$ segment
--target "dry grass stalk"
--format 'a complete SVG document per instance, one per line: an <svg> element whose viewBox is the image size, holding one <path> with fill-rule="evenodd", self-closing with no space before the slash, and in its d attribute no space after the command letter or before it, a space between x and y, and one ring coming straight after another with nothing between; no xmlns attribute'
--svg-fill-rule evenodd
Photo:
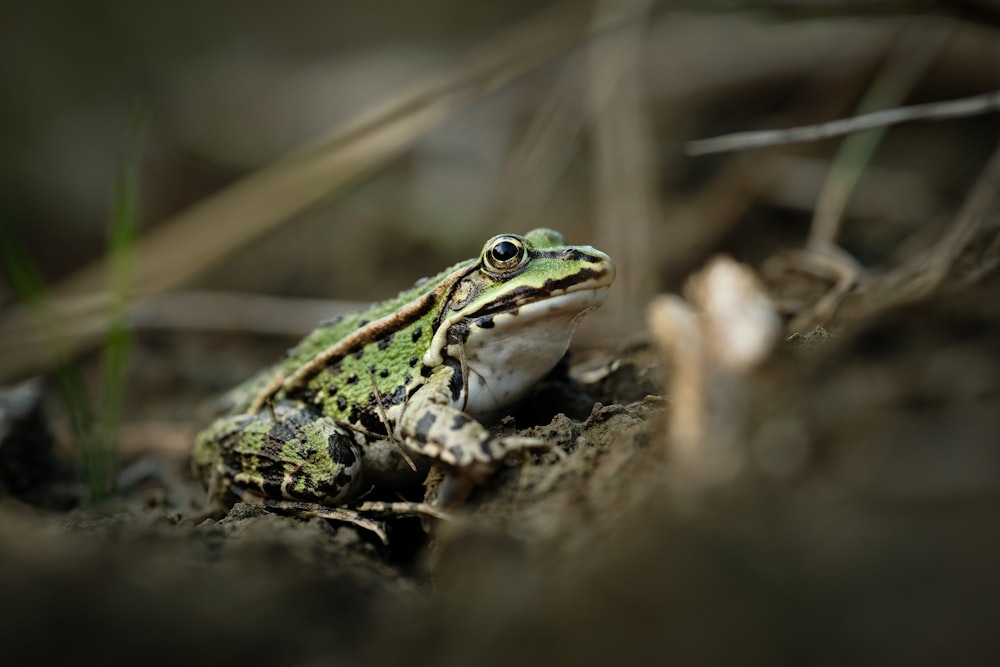
<svg viewBox="0 0 1000 667"><path fill-rule="evenodd" d="M860 180L866 172L886 130L879 128L847 137L840 145L817 201L807 244L810 250L821 253L836 244L844 214ZM950 25L941 30L925 29L904 31L869 87L858 108L859 113L896 106L902 102L934 61L953 34Z"/></svg>
<svg viewBox="0 0 1000 667"><path fill-rule="evenodd" d="M313 205L326 200L403 152L424 134L463 109L581 41L634 20L637 10L629 7L606 11L594 19L588 4L571 2L544 9L531 19L488 42L444 71L433 73L336 128L320 140L256 172L155 227L135 244L135 271L129 296L132 300L154 295L181 285L228 254ZM0 353L0 377L6 382L46 367L55 344L34 322L33 316L20 307L0 316L0 349L7 351L19 345L19 354ZM65 299L85 297L99 331L103 331L110 308L106 264L98 261L50 289L52 317L69 327L67 313L80 305L66 305ZM94 337L65 339L65 348L75 351L94 342ZM14 340L5 332L19 329L32 331L28 336Z"/></svg>
<svg viewBox="0 0 1000 667"><path fill-rule="evenodd" d="M998 215L1000 211L1000 144L998 144L970 191L963 205L943 235L931 248L891 271L864 293L862 297L865 303L863 309L869 314L896 305L918 301L938 292L955 273L957 261L982 231L999 228Z"/></svg>
<svg viewBox="0 0 1000 667"><path fill-rule="evenodd" d="M589 48L589 109L592 121L590 125L595 153L595 205L598 227L597 242L619 261L618 289L627 297L608 306L622 308L617 317L608 316L630 329L641 314L641 309L653 292L654 259L650 241L660 217L657 184L658 179L654 149L656 145L642 77L643 24L636 24L594 41ZM597 4L594 21L602 22L625 6L640 14L649 11L653 3L648 0L605 0Z"/></svg>

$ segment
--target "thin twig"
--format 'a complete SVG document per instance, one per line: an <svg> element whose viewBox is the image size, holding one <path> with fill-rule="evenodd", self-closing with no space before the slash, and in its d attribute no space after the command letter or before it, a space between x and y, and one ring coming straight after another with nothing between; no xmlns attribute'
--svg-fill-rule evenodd
<svg viewBox="0 0 1000 667"><path fill-rule="evenodd" d="M597 240L629 268L619 273L619 287L625 295L605 316L627 327L633 327L643 306L656 289L651 278L655 273L654 249L649 241L661 216L658 210L658 164L652 148L655 144L652 119L643 82L641 55L647 27L638 21L630 26L591 44L588 53L589 77L588 95L589 127L594 153L594 209L599 232ZM602 0L595 5L593 21L601 22L625 8L640 15L653 9L651 0Z"/></svg>
<svg viewBox="0 0 1000 667"><path fill-rule="evenodd" d="M820 253L837 242L840 226L846 210L862 176L866 172L887 128L879 129L851 135L841 143L817 201L806 247ZM915 29L911 28L900 35L856 110L861 114L895 108L903 101L929 66L937 57L954 32L949 24L944 30Z"/></svg>
<svg viewBox="0 0 1000 667"><path fill-rule="evenodd" d="M386 432L386 436L393 444L404 460L415 473L417 471L417 467L394 434L393 429L388 419L374 373L374 366L369 366L368 371L370 381L376 401L376 406L380 420Z"/></svg>
<svg viewBox="0 0 1000 667"><path fill-rule="evenodd" d="M998 144L970 191L963 205L946 231L934 246L886 275L879 284L873 286L870 307L876 309L917 301L936 292L952 273L957 260L984 227L987 220L996 220L998 207L1000 203L1000 144Z"/></svg>
<svg viewBox="0 0 1000 667"><path fill-rule="evenodd" d="M737 154L726 160L711 181L692 198L670 212L670 225L663 228L664 238L658 249L658 261L673 272L672 279L679 279L695 265L707 258L707 254L740 221L755 202L778 183L787 183L793 166L787 157L799 149L793 148L781 153L774 152L761 155ZM848 70L839 65L821 68L798 87L789 103L778 111L782 118L800 120L847 113L847 102L861 93L864 73L870 71L872 63L866 61Z"/></svg>
<svg viewBox="0 0 1000 667"><path fill-rule="evenodd" d="M820 269L835 276L833 285L825 294L795 316L787 326L789 332L806 331L827 323L833 318L850 292L866 277L864 267L837 245L837 238L847 207L887 128L879 128L850 135L840 144L817 202L805 251L799 257L800 268L810 272ZM859 105L858 112L867 112L880 107L894 107L902 101L946 43L952 32L950 26L943 31L909 30L899 38Z"/></svg>
<svg viewBox="0 0 1000 667"><path fill-rule="evenodd" d="M1000 90L964 98L895 108L820 124L775 130L741 132L688 142L685 153L693 156L782 145L820 140L847 135L851 133L916 121L941 120L979 115L1000 110Z"/></svg>

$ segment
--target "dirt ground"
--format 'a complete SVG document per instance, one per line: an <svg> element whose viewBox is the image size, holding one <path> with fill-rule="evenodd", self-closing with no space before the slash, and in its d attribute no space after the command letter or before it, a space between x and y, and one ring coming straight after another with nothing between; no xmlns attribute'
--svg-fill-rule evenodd
<svg viewBox="0 0 1000 667"><path fill-rule="evenodd" d="M941 664L990 664L1000 653L993 615L1000 604L1000 453L1000 273L959 293L888 312L857 332L806 346L789 343L757 377L747 441L753 445L753 463L737 481L690 502L671 492L663 430L670 400L662 394L666 370L651 345L635 340L584 370L585 384L556 372L529 403L498 427L546 439L553 448L510 462L448 522L394 521L388 547L352 526L284 518L239 504L222 520L200 518L199 493L177 459L136 487L109 513L44 511L7 498L0 505L0 611L5 664L33 664L80 655L101 655L107 664L201 662L307 664L343 660L400 664L463 664L657 662L691 664ZM787 447L788 432L805 433L805 450L793 466L768 466L768 449Z"/></svg>
<svg viewBox="0 0 1000 667"><path fill-rule="evenodd" d="M116 494L108 503L86 509L50 349L26 322L11 271L0 286L0 664L435 665L1000 665L1000 161L996 113L893 127L860 158L840 139L706 156L690 155L688 141L745 130L821 123L873 109L967 98L1000 88L995 1L862 3L762 2L740 11L671 3L621 3L632 17L600 34L620 3L494 3L489 12L456 0L349 4L304 0L279 13L265 3L176 2L150 13L120 2L92 15L64 0L49 13L14 7L0 50L0 70L15 83L0 87L4 197L0 233L14 228L62 314L84 378L92 386L101 371L100 335L110 316L87 307L112 292L103 275L109 192L129 150L129 111L138 90L154 112L135 175L142 204L132 288L149 299L133 305ZM338 299L378 300L477 251L488 236L544 225L609 253L619 269L605 306L587 317L565 362L493 428L547 441L549 448L515 455L449 519L387 521L388 544L351 525L273 515L246 504L212 515L188 467L189 450L216 397L276 359ZM671 355L647 310L667 293L691 296L687 280L721 254L753 268L780 309L784 328L763 363L742 371L704 365L700 345ZM689 473L677 426L684 418L716 424L694 451L724 451L733 467L710 483ZM715 334L744 334L736 318L751 301L733 298ZM418 501L441 480L434 471L406 497Z"/></svg>

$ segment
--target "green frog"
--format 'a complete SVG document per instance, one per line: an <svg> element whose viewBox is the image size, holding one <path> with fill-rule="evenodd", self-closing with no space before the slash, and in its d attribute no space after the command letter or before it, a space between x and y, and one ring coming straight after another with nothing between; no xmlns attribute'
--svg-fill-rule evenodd
<svg viewBox="0 0 1000 667"><path fill-rule="evenodd" d="M224 397L225 414L197 436L192 456L193 472L207 484L211 498L230 502L239 499L279 511L349 521L386 537L370 517L375 513L441 514L439 509L459 502L474 485L484 483L511 451L544 444L534 439L494 435L483 425L521 398L560 361L581 318L603 302L616 273L610 257L590 246L567 246L561 233L539 228L524 235L500 234L488 240L477 258L463 261L389 299L354 314L323 322L276 364L238 387ZM361 501L370 488L397 485L408 477L426 474L429 464L441 467L447 473L435 504Z"/></svg>

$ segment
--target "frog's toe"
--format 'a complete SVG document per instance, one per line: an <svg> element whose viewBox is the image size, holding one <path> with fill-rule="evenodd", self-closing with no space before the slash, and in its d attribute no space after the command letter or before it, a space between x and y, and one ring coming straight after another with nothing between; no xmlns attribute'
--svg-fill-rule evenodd
<svg viewBox="0 0 1000 667"><path fill-rule="evenodd" d="M502 458L511 452L526 449L548 449L552 444L543 439L518 436L507 436L497 439L501 444L500 450L501 452L498 458Z"/></svg>
<svg viewBox="0 0 1000 667"><path fill-rule="evenodd" d="M485 484L501 465L505 457L513 452L525 449L542 448L549 448L551 444L542 439L514 436L491 438L488 442L477 454L487 453L486 456L469 456L461 458L461 462L452 463L442 456L442 462L448 464L449 470L438 490L434 505L438 507L447 508L453 507L464 501L475 486Z"/></svg>
<svg viewBox="0 0 1000 667"><path fill-rule="evenodd" d="M488 457L493 466L491 472L497 468L507 456L514 452L529 449L546 449L550 447L550 443L542 439L518 436L506 436L491 439L489 445L489 452ZM474 471L469 472L475 476Z"/></svg>
<svg viewBox="0 0 1000 667"><path fill-rule="evenodd" d="M475 482L467 476L452 474L447 474L438 488L433 504L438 507L445 509L452 508L460 504L468 497L475 485Z"/></svg>
<svg viewBox="0 0 1000 667"><path fill-rule="evenodd" d="M472 480L477 484L483 484L497 470L508 455L517 451L534 448L546 448L550 445L542 439L515 436L489 437L476 446L468 447L454 447L447 450L440 460L459 474Z"/></svg>

